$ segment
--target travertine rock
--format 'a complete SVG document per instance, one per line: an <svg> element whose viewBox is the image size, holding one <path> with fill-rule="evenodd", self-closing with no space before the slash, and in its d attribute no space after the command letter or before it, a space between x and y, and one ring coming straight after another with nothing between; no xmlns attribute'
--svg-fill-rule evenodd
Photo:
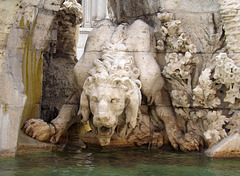
<svg viewBox="0 0 240 176"><path fill-rule="evenodd" d="M217 91L221 88L216 81L212 81L212 70L209 68L204 69L197 81L195 76L196 72L198 61L194 56L196 49L194 45L188 40L180 25L182 21L174 20L172 15L167 13L163 13L158 15L158 18L164 23L162 27L162 39L166 45L165 47L167 51L172 52L165 55L166 65L162 73L165 76L171 87L171 92L172 104L175 108L176 115L180 118L184 119L186 126L186 132L196 134L195 140L198 140L198 144L202 142L201 139L204 139L204 143L209 147L210 147L219 142L227 136L226 130L222 127L230 120L223 115L221 111L213 111L213 108L217 108L221 103L220 99L217 96ZM208 110L199 109L197 108L208 108ZM193 107L197 109L189 108Z"/></svg>
<svg viewBox="0 0 240 176"><path fill-rule="evenodd" d="M26 96L24 92L24 87L22 82L21 69L21 60L15 55L22 54L19 56L22 56L23 51L19 52L18 48L21 43L18 39L15 48L10 41L9 37L13 37L15 33L11 30L15 19L16 19L19 0L14 0L12 1L0 1L0 34L1 32L0 49L0 86L0 156L12 156L15 154L17 147L18 132L19 132L21 117L23 110L24 104L26 100ZM20 36L25 32L19 32ZM14 38L16 39L16 35Z"/></svg>
<svg viewBox="0 0 240 176"><path fill-rule="evenodd" d="M191 12L203 13L201 12L207 13L218 12L219 8L217 2L217 0L186 0L182 1L178 0L140 0L136 1L128 0L110 0L109 3L110 10L113 14L114 18L117 22L117 23L126 22L143 16L147 17L152 15L160 11L164 11L171 12L173 11L186 13L187 12L193 13Z"/></svg>
<svg viewBox="0 0 240 176"><path fill-rule="evenodd" d="M12 28L7 45L7 51L5 41L9 32L7 28L3 28L4 33L0 42L0 79L5 85L0 87L0 92L5 92L7 87L11 95L0 94L1 107L0 116L5 118L1 126L2 131L8 130L10 124L16 127L10 134L14 136L17 132L18 124L23 107L25 97L23 92L24 88L20 80L24 80L27 97L23 120L33 117L39 117L40 102L42 106L42 116L48 115L44 120L52 123L34 119L27 121L24 127L25 132L37 140L55 143L67 141L67 129L75 122L81 120L90 124L92 131L86 134L84 141L96 144L118 146L147 145L158 148L169 142L175 149L179 148L184 151L191 150L198 150L202 147L209 148L206 153L210 156L239 156L239 133L240 117L238 113L239 105L239 40L239 4L238 0L186 0L182 1L178 0L145 1L109 0L109 11L117 25L109 21L100 21L89 36L84 55L75 66L75 74L78 92L74 92L65 103L57 116L58 112L65 96L69 95L74 89L73 77L70 71L74 64L77 28L81 21L81 7L73 0L60 1L54 0L38 0L33 2L29 0L23 0L21 6L16 23L17 27ZM0 135L0 142L4 141L4 147L13 144L13 151L16 147L16 137L8 138ZM42 59L44 59L43 95L41 103L41 67ZM17 97L17 104L12 103L13 95ZM168 93L163 89L164 82ZM14 115L12 119L8 118L9 114ZM47 110L51 105L54 110ZM6 72L12 74L3 76ZM52 78L47 79L46 74ZM19 65L23 64L23 70ZM167 100L170 95L171 101ZM18 110L13 113L14 108Z"/></svg>
<svg viewBox="0 0 240 176"><path fill-rule="evenodd" d="M228 57L226 53L221 53L217 56L216 61L216 65L214 75L214 79L216 79L216 82L220 84L225 85L228 90L226 93L226 98L225 96L224 101L229 103L231 108L238 108L239 106L239 97L240 99L239 91L240 85L239 87L240 79L240 75L239 77L240 69L232 59Z"/></svg>
<svg viewBox="0 0 240 176"><path fill-rule="evenodd" d="M239 55L240 51L240 25L239 27L240 19L240 2L237 0L220 0L218 1L220 8L220 12L223 22L225 33L226 37L227 47L229 54L230 58L232 58L237 66L240 67Z"/></svg>
<svg viewBox="0 0 240 176"><path fill-rule="evenodd" d="M80 25L82 22L82 8L80 4L78 4L76 0L65 0L60 9L57 13L56 17L58 22L58 31L56 47L58 53L62 53L66 54L71 55L76 58L76 47L78 40L77 41L79 30Z"/></svg>
<svg viewBox="0 0 240 176"><path fill-rule="evenodd" d="M240 155L240 135L239 131L235 133L230 135L226 138L217 144L213 146L213 147L209 149L205 152L208 156L213 157L239 157Z"/></svg>
<svg viewBox="0 0 240 176"><path fill-rule="evenodd" d="M193 90L193 99L194 101L193 106L197 107L206 108L216 108L221 103L219 98L215 96L219 87L214 84L210 77L211 75L211 69L208 68L203 71L199 78L199 83Z"/></svg>
<svg viewBox="0 0 240 176"><path fill-rule="evenodd" d="M78 40L79 27L82 21L82 9L80 4L78 4L76 0L66 0L62 5L59 10L56 14L54 21L51 33L52 40L48 50L45 50L43 64L43 84L42 91L41 114L41 118L48 122L49 122L57 116L61 108L65 101L72 93L76 88L73 72L73 69L76 63L76 44Z"/></svg>
<svg viewBox="0 0 240 176"><path fill-rule="evenodd" d="M233 133L238 127L238 119L226 117L226 110L220 111L219 107L227 107L219 93L223 90L223 85L230 90L225 92L227 96L224 100L236 105L235 101L238 95L236 89L234 93L230 91L235 83L231 82L232 78L221 82L222 78L237 73L237 66L217 63L232 63L230 59L222 61L224 54L220 54L216 63L214 59L218 50L224 50L224 38L221 25L215 26L219 18L215 9L208 8L207 13L213 12L215 15L205 14L199 17L203 19L211 19L214 27L208 30L199 30L197 37L202 40L198 43L194 40L197 46L191 42L194 28L190 29L182 27L182 21L173 19L178 15L164 12L155 15L161 21L158 23L154 22L156 26L154 30L140 20L135 21L132 25L121 24L117 26L108 21L103 21L99 23L90 35L87 44L86 51L75 67L75 75L81 97L79 114L73 119L77 120L82 116L84 124L88 121L102 146L109 145L126 146L135 143L139 145L148 143L159 147L166 143L166 134L173 148L179 148L184 151L197 150L202 146L213 147ZM49 132L50 141L55 142L59 141L70 124L70 120L76 110L77 102L73 107L64 105L59 116L51 122L56 126L56 133L52 136ZM154 59L156 52L166 53L164 69L162 73L168 83L168 89L174 110L163 103L162 96L163 80L161 76L159 66ZM28 134L35 133L37 138L42 136L41 131L28 123L25 127ZM96 140L92 140L92 134L88 133L84 139L85 142L96 143ZM162 1L164 7L174 8L172 1ZM196 57L196 52L212 53L202 56L202 61ZM181 11L193 12L189 9L184 7L183 3L175 2L183 7ZM151 133L152 129L156 129L159 133ZM153 34L153 30L157 40L155 44ZM225 66L230 68L229 73L226 72ZM190 26L196 24L192 19ZM140 107L140 101L145 105ZM225 129L231 130L228 134ZM201 11L201 7L195 11ZM184 20L182 15L178 17ZM41 140L49 141L49 138ZM142 101L140 91L143 96ZM206 4L211 3L207 0ZM153 139L151 142L149 136Z"/></svg>
<svg viewBox="0 0 240 176"><path fill-rule="evenodd" d="M73 121L77 121L82 115L82 122L85 123L89 122L92 130L96 135L99 141L102 146L109 145L114 133L131 143L138 143L139 145L149 143L158 148L163 145L165 140L165 134L160 118L164 123L167 136L172 145L176 150L178 146L184 151L198 149L199 144L197 140L192 141L194 138L190 132L184 136L178 126L174 114L170 107L164 106L161 95L163 84L163 80L160 73L160 69L154 57L154 50L152 30L147 24L140 20L137 20L131 25L122 24L118 26L112 25L107 21L101 22L92 33L87 45L91 48L93 43L95 49L102 52L99 58L91 52L93 58L87 58L89 49L86 47L86 52L75 67L75 76L77 80L79 92L83 89L80 101L80 108L77 116L74 114L76 105L73 106L65 104L57 118L51 122L56 128L56 132L50 139L51 142L58 142L65 131ZM24 129L27 134L34 137L39 140L48 141L50 136L43 138L43 131L35 127L35 123L39 123L38 120L31 120L26 122ZM151 113L146 116L153 125L152 127L147 123L142 121L142 115L140 110L141 100L141 93L147 98L143 102L151 109ZM99 39L99 30L109 37ZM80 68L80 63L89 71L89 75L86 75L84 70ZM112 28L112 33L102 30L110 25ZM161 133L149 133L154 129ZM143 138L139 137L140 133L145 134ZM134 44L134 41L139 41L140 44ZM46 124L42 126L45 129ZM53 134L47 133L51 136ZM153 138L149 136L156 136ZM135 29L138 29L137 33Z"/></svg>
<svg viewBox="0 0 240 176"><path fill-rule="evenodd" d="M42 89L42 63L47 51L54 54L54 45L56 45L58 30L57 32L55 20L57 11L59 11L62 0L37 0L33 1L27 0L17 1L0 1L1 25L0 30L2 33L0 44L0 49L1 53L0 58L0 80L2 84L0 86L0 102L1 106L0 113L0 154L15 154L17 148L18 136L18 132L24 121L30 118L40 117ZM71 8L73 14L80 15L81 7L75 3L77 1L72 1L78 8ZM75 18L76 22L73 23L80 23L81 17ZM75 42L77 41L72 39L70 40ZM79 12L75 9L80 9Z"/></svg>

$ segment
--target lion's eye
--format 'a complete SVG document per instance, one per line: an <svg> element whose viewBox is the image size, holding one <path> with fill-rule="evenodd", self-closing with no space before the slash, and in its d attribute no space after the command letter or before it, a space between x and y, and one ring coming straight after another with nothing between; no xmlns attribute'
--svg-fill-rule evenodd
<svg viewBox="0 0 240 176"><path fill-rule="evenodd" d="M115 98L113 99L111 99L111 103L114 103L112 104L119 102L119 99Z"/></svg>
<svg viewBox="0 0 240 176"><path fill-rule="evenodd" d="M92 96L92 101L97 102L98 102L98 98L94 96L93 98Z"/></svg>

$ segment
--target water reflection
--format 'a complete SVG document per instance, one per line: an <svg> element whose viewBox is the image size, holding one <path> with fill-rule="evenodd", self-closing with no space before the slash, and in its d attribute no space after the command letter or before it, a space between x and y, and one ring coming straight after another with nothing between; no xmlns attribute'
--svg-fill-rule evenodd
<svg viewBox="0 0 240 176"><path fill-rule="evenodd" d="M4 159L0 160L0 175L9 176L47 175L61 176L68 175L66 176L77 175L106 176L120 175L137 176L172 175L205 175L240 175L240 159L210 159L199 153L189 153L187 154L169 151L149 150L136 148L138 149L111 149L85 150L81 152L77 151L42 153L37 153L18 156L14 159Z"/></svg>

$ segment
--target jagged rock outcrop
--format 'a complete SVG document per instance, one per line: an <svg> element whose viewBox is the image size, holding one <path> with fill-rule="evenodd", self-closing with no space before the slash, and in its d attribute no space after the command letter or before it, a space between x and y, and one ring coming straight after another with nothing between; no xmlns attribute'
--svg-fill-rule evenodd
<svg viewBox="0 0 240 176"><path fill-rule="evenodd" d="M0 64L0 79L2 84L0 86L0 101L1 105L0 112L0 155L13 155L16 153L18 140L18 135L22 124L26 119L40 117L42 97L42 84L43 71L42 69L44 57L49 53L54 53L56 50L57 37L59 33L58 31L56 22L57 14L63 4L63 0L37 0L33 1L29 0L16 0L12 1L0 1L1 15L1 30L2 34L0 46L1 53ZM81 21L81 6L74 0L67 0L67 4L65 10L62 6L62 11L67 11L70 15L72 10L72 16L75 20L72 27L74 32L76 31L76 25L79 25ZM76 41L75 36L68 36L71 38L68 41L75 44ZM74 49L72 49L72 55L75 55ZM58 48L63 47L59 43ZM71 4L75 6L71 8ZM80 15L77 19L76 16Z"/></svg>
<svg viewBox="0 0 240 176"><path fill-rule="evenodd" d="M228 52L229 57L234 60L236 65L239 67L240 67L240 61L239 57L240 51L240 25L239 27L240 19L240 4L238 0L220 0L218 1L219 5L219 8L221 17L224 25L224 29L226 37L227 46Z"/></svg>
<svg viewBox="0 0 240 176"><path fill-rule="evenodd" d="M29 135L40 140L54 143L67 141L67 130L72 123L81 119L83 123L89 121L93 133L84 137L84 141L106 145L141 145L148 144L156 147L160 147L168 142L175 148L179 148L184 151L202 148L209 148L206 153L210 156L237 156L240 150L239 145L239 128L240 123L239 106L240 101L239 86L240 80L239 76L240 30L239 26L240 20L239 14L240 6L238 0L202 0L196 1L186 0L182 1L172 0L151 1L109 0L109 7L110 16L115 23L109 22L100 22L89 36L85 52L82 58L75 67L76 85L71 71L76 63L76 39L82 14L80 5L74 0L38 0L33 2L28 0L19 1L15 0L16 6L11 6L9 21L17 21L4 24L3 30L6 34L1 41L0 80L5 83L0 87L0 100L1 104L0 115L0 150L8 150L13 154L16 149L16 144L19 127L26 119L40 117L46 121L31 119L25 124L24 129ZM12 127L9 139L2 135ZM77 91L64 103L64 99L77 89ZM120 109L108 108L115 103ZM8 2L1 2L4 8ZM132 96L134 101L134 105L130 104Z"/></svg>

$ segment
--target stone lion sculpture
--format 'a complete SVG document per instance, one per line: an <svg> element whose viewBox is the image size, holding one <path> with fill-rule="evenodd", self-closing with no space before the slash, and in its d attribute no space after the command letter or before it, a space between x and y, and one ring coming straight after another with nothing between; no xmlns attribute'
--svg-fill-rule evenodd
<svg viewBox="0 0 240 176"><path fill-rule="evenodd" d="M151 27L139 19L130 25L124 24L117 26L109 21L105 20L99 23L89 36L86 46L84 54L74 68L74 73L76 80L78 89L66 102L63 106L58 116L48 124L42 120L38 119L31 119L25 122L23 129L29 136L38 140L53 143L66 142L66 130L74 123L81 120L85 124L89 121L90 127L98 139L100 145L105 146L110 144L114 135L124 139L131 140L133 143L137 141L146 140L141 143L162 143L157 146L163 145L164 141L168 140L175 149L179 148L184 151L189 150L196 150L199 146L198 140L194 140L195 136L189 133L183 134L178 126L173 112L170 106L166 105L164 96L162 97L162 90L164 83L159 65L155 59L155 41ZM160 133L166 135L159 135Z"/></svg>

